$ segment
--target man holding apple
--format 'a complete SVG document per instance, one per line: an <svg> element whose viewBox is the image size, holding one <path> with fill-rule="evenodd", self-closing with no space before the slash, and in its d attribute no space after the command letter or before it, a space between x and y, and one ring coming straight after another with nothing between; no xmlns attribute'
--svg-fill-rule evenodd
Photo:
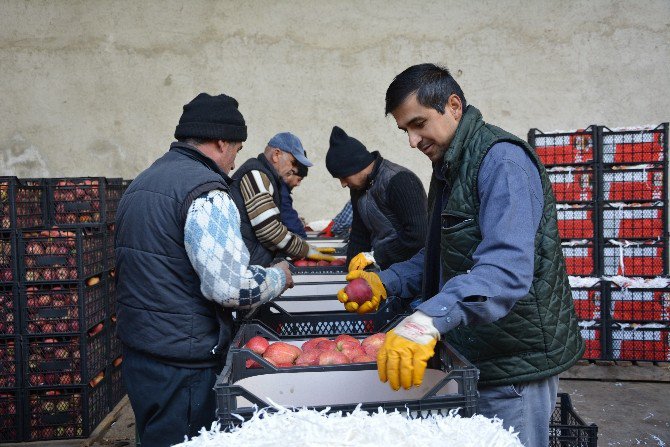
<svg viewBox="0 0 670 447"><path fill-rule="evenodd" d="M425 247L410 260L393 265L377 274L363 271L352 271L346 279L364 278L372 288L371 309L388 294L407 298L420 292L424 299L415 312L389 331L377 358L379 378L397 389L421 384L427 363L433 355L436 342L442 337L479 369L479 412L485 416L501 418L505 426L519 432L521 442L528 446L547 446L549 441L549 420L555 405L559 374L577 362L585 348L580 335L558 234L555 199L546 171L534 151L521 139L484 121L479 110L467 103L460 87L447 70L432 64L411 66L396 77L386 92L386 113L393 115L398 127L408 135L410 146L419 150L429 158L433 167L429 197L429 226ZM340 301L347 303L350 299L343 289L339 294Z"/></svg>
<svg viewBox="0 0 670 447"><path fill-rule="evenodd" d="M269 268L249 264L250 255L242 239L239 213L230 195L230 179L228 175L247 136L246 126L236 100L223 94L214 96L202 93L185 105L169 151L136 177L122 197L117 211L115 245L117 281L117 334L123 345L122 375L135 416L139 438L146 446L167 446L182 442L185 436L194 437L202 427L209 429L215 419L216 403L213 391L216 375L220 373L233 332L232 310L254 308L278 296L288 287L292 287L292 278L286 261Z"/></svg>

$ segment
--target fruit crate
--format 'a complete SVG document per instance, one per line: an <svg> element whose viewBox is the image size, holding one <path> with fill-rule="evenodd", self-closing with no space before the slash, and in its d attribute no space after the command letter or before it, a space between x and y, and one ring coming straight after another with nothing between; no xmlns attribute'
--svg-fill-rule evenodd
<svg viewBox="0 0 670 447"><path fill-rule="evenodd" d="M122 353L122 344L120 340L116 335L116 327L117 319L115 314L112 314L109 319L109 332L108 330L109 341L108 358L113 360L119 357Z"/></svg>
<svg viewBox="0 0 670 447"><path fill-rule="evenodd" d="M562 250L566 266L566 271L568 275L593 277L598 276L597 271L598 270L599 254L595 244L592 240L585 239L585 240L562 241Z"/></svg>
<svg viewBox="0 0 670 447"><path fill-rule="evenodd" d="M108 308L110 313L116 313L116 304L117 300L116 287L115 270L113 269L109 271L108 270L106 280L108 291Z"/></svg>
<svg viewBox="0 0 670 447"><path fill-rule="evenodd" d="M614 322L611 329L612 357L615 360L670 362L670 326L653 322L648 322L639 324L635 323Z"/></svg>
<svg viewBox="0 0 670 447"><path fill-rule="evenodd" d="M556 406L551 417L549 431L549 447L561 447L565 446L576 447L597 447L597 440L598 428L596 424L592 424L588 425L578 416L573 407L568 393L558 393L558 398Z"/></svg>
<svg viewBox="0 0 670 447"><path fill-rule="evenodd" d="M604 304L604 297L603 288L608 284L604 282L595 284L589 287L575 286L571 286L573 302L576 313L579 320L592 321L590 320L599 321L602 319L602 311Z"/></svg>
<svg viewBox="0 0 670 447"><path fill-rule="evenodd" d="M21 441L22 437L22 423L21 400L21 391L17 388L12 389L0 389L0 444L8 442L14 442Z"/></svg>
<svg viewBox="0 0 670 447"><path fill-rule="evenodd" d="M611 318L614 321L625 323L635 323L643 325L649 323L659 323L665 325L670 324L670 287L647 287L643 288L635 287L622 287L613 283L608 283L609 303Z"/></svg>
<svg viewBox="0 0 670 447"><path fill-rule="evenodd" d="M602 323L597 323L593 320L589 321L579 321L580 332L585 344L585 351L581 359L590 360L608 359L607 334L603 331L603 327Z"/></svg>
<svg viewBox="0 0 670 447"><path fill-rule="evenodd" d="M107 378L102 374L89 384L74 387L28 388L23 393L25 413L23 424L24 428L23 441L36 441L60 439L87 438L109 412L110 408Z"/></svg>
<svg viewBox="0 0 670 447"><path fill-rule="evenodd" d="M585 169L581 167L556 167L552 168L548 168L547 172L557 203L593 203L596 196L596 177L594 169Z"/></svg>
<svg viewBox="0 0 670 447"><path fill-rule="evenodd" d="M28 336L23 339L23 380L24 386L38 387L43 386L70 385L78 385L86 383L102 370L108 362L107 351L107 328L103 325L96 325L93 329L80 335L48 336Z"/></svg>
<svg viewBox="0 0 670 447"><path fill-rule="evenodd" d="M347 266L343 264L329 265L296 266L293 261L289 263L289 267L293 275L342 275L344 276L348 273ZM343 258L339 258L343 260L338 262L344 262Z"/></svg>
<svg viewBox="0 0 670 447"><path fill-rule="evenodd" d="M43 230L38 232L24 231L20 233L18 242L19 266L22 281L31 282L81 280L97 275L104 271L104 231L97 229L74 228L67 231L61 230Z"/></svg>
<svg viewBox="0 0 670 447"><path fill-rule="evenodd" d="M604 126L600 126L600 131L602 143L602 158L604 163L621 165L628 164L655 163L654 164L667 162L666 155L668 152L668 123L662 123L654 128L636 129L617 129L613 130Z"/></svg>
<svg viewBox="0 0 670 447"><path fill-rule="evenodd" d="M662 241L654 240L631 242L626 240L617 240L611 239L606 242L603 248L603 255L604 275L609 276L613 276L618 275L630 277L654 277L668 274L668 263L666 258L667 248L667 239L664 238Z"/></svg>
<svg viewBox="0 0 670 447"><path fill-rule="evenodd" d="M110 408L113 408L123 397L126 393L122 378L122 371L121 364L123 360L123 356L119 356L112 361L108 368L107 377L109 378L108 383L109 388Z"/></svg>
<svg viewBox="0 0 670 447"><path fill-rule="evenodd" d="M603 235L604 239L640 240L651 239L662 240L665 236L667 232L665 221L666 210L664 206L645 205L641 204L629 205L608 202L603 205L603 215L602 219Z"/></svg>
<svg viewBox="0 0 670 447"><path fill-rule="evenodd" d="M621 202L626 203L667 201L665 170L663 167L630 167L625 169L615 168L606 168L602 174L602 184L603 200L607 202Z"/></svg>
<svg viewBox="0 0 670 447"><path fill-rule="evenodd" d="M20 327L19 298L18 288L15 283L0 283L0 336L5 336L19 334L20 332Z"/></svg>
<svg viewBox="0 0 670 447"><path fill-rule="evenodd" d="M84 281L58 282L54 283L22 284L20 298L22 317L22 335L49 335L86 332L107 318L107 286L104 280L97 276Z"/></svg>
<svg viewBox="0 0 670 447"><path fill-rule="evenodd" d="M269 411L275 411L273 403L288 407L307 407L320 411L337 412L351 412L358 406L365 411L376 412L380 407L388 411L398 410L412 417L427 417L433 414L447 415L450 410L458 409L460 414L467 417L474 414L477 404L477 390L478 370L449 345L441 340L436 346L436 354L429 360L423 385L406 390L393 391L388 384L379 381L375 362L318 366L295 366L288 368L275 367L250 350L229 350L225 368L215 384L217 403L217 417L224 427L241 424L242 420L248 420L257 408L265 408ZM258 361L258 367L247 368L248 361ZM256 326L257 330L270 338L270 332ZM288 343L300 345L304 340L293 339ZM243 326L242 331L258 332Z"/></svg>
<svg viewBox="0 0 670 447"><path fill-rule="evenodd" d="M90 177L79 177L77 178L52 178L48 180L48 206L51 224L62 228L97 225L102 226L107 223L115 221L115 216L121 197L127 186L121 178Z"/></svg>
<svg viewBox="0 0 670 447"><path fill-rule="evenodd" d="M342 304L332 295L329 300L336 302L340 310L335 312L290 312L281 307L281 302L271 302L263 306L249 318L240 318L239 321L246 321L259 322L282 337L304 337L346 334L367 335L382 331L407 310L401 299L396 297L390 297L382 303L378 311L365 314L352 313L344 310ZM240 347L249 340L243 340L247 334L238 332L230 347Z"/></svg>
<svg viewBox="0 0 670 447"><path fill-rule="evenodd" d="M0 231L0 284L5 284L18 280L17 243L16 233L12 231Z"/></svg>
<svg viewBox="0 0 670 447"><path fill-rule="evenodd" d="M558 228L559 234L562 240L579 239L577 240L588 239L593 240L596 235L595 229L597 224L596 219L596 214L594 205L590 204L583 205L583 204L578 205L558 204L557 209Z"/></svg>
<svg viewBox="0 0 670 447"><path fill-rule="evenodd" d="M0 337L0 389L11 388L18 388L22 386L21 377L21 346L19 337L10 336Z"/></svg>
<svg viewBox="0 0 670 447"><path fill-rule="evenodd" d="M558 132L544 132L535 128L529 130L527 137L528 142L536 151L541 160L545 166L562 166L566 165L581 166L593 164L598 158L597 150L598 132L597 126L592 125L587 128L572 131Z"/></svg>
<svg viewBox="0 0 670 447"><path fill-rule="evenodd" d="M115 268L115 256L114 247L115 227L115 223L110 223L106 225L105 240L105 269L109 270Z"/></svg>
<svg viewBox="0 0 670 447"><path fill-rule="evenodd" d="M16 177L8 177L4 176L0 178L0 230L13 230L27 228L37 228L46 226L46 182L42 179L20 179Z"/></svg>

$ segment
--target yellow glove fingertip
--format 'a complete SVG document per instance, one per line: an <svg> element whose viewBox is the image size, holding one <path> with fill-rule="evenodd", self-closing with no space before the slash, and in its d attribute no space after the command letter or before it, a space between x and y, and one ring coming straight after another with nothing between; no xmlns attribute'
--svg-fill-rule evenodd
<svg viewBox="0 0 670 447"><path fill-rule="evenodd" d="M350 281L354 279L360 278L362 273L365 273L361 270L352 270L354 271L350 271L345 278L348 281Z"/></svg>
<svg viewBox="0 0 670 447"><path fill-rule="evenodd" d="M344 290L345 289L340 289L342 290L338 291L337 296L338 300L342 303L346 303L348 300L348 296Z"/></svg>
<svg viewBox="0 0 670 447"><path fill-rule="evenodd" d="M350 312L356 312L359 306L357 303L353 302L349 302L345 303L345 309Z"/></svg>

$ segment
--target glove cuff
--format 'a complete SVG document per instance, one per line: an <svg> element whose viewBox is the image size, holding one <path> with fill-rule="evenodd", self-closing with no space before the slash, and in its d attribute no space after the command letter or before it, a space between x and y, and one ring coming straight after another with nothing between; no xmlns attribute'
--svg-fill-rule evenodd
<svg viewBox="0 0 670 447"><path fill-rule="evenodd" d="M424 345L429 343L433 340L440 340L440 334L433 324L432 317L429 316L420 311L416 311L415 313L405 318L394 330L397 335L420 344Z"/></svg>

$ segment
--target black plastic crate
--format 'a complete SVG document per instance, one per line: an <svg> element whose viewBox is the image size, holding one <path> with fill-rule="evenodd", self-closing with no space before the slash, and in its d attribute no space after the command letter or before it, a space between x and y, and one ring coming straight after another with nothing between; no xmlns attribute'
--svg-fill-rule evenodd
<svg viewBox="0 0 670 447"><path fill-rule="evenodd" d="M106 225L105 242L105 269L111 269L115 268L115 256L114 247L115 229L116 223L110 223Z"/></svg>
<svg viewBox="0 0 670 447"><path fill-rule="evenodd" d="M31 228L45 227L46 223L46 191L44 179L20 179L16 177L8 177L4 176L0 178L0 230Z"/></svg>
<svg viewBox="0 0 670 447"><path fill-rule="evenodd" d="M631 244L626 241L607 240L603 248L603 263L604 269L603 274L607 276L613 276L618 275L630 277L654 277L668 274L668 269L666 255L667 244L664 240L660 242L656 240L635 242Z"/></svg>
<svg viewBox="0 0 670 447"><path fill-rule="evenodd" d="M548 168L547 172L557 203L592 203L596 197L596 175L593 169L557 167L558 168Z"/></svg>
<svg viewBox="0 0 670 447"><path fill-rule="evenodd" d="M362 314L348 312L343 309L336 312L288 312L280 307L280 303L271 302L263 306L251 317L253 322L259 322L265 325L279 336L284 337L307 337L345 334L358 335L367 335L382 331L401 314L407 310L400 298L390 297L381 304L377 312ZM245 333L239 331L230 347L238 347L249 341L244 339ZM317 299L321 297L307 297L307 299L313 298ZM338 300L334 297L330 297L331 300Z"/></svg>
<svg viewBox="0 0 670 447"><path fill-rule="evenodd" d="M593 240L596 235L596 213L594 205L574 205L558 204L557 209L558 227L559 235L563 240L576 239L580 240L585 239Z"/></svg>
<svg viewBox="0 0 670 447"><path fill-rule="evenodd" d="M109 329L108 333L109 339L109 345L108 356L112 361L122 355L122 344L119 338L116 336L117 320L116 314L112 314L109 319Z"/></svg>
<svg viewBox="0 0 670 447"><path fill-rule="evenodd" d="M598 251L595 244L591 241L586 240L582 241L578 241L562 242L562 249L566 267L566 271L568 275L593 277L594 276L599 276L597 272L598 264Z"/></svg>
<svg viewBox="0 0 670 447"><path fill-rule="evenodd" d="M27 335L48 335L86 332L107 318L107 286L104 279L99 276L95 276L82 281L61 282L57 283L23 284L20 294L22 317L22 334Z"/></svg>
<svg viewBox="0 0 670 447"><path fill-rule="evenodd" d="M288 407L305 407L332 412L351 412L358 406L365 411L376 412L380 407L388 411L398 410L412 417L426 417L433 414L447 415L450 410L459 409L460 414L467 417L476 412L478 370L445 342L441 341L436 345L436 354L430 359L422 387L409 390L392 391L389 385L379 382L376 362L318 366L295 366L288 368L275 367L249 350L230 350L225 367L215 386L217 401L217 417L224 427L241 424L241 419L248 420L253 414L255 409L269 407L268 399ZM270 396L256 386L264 381L275 394ZM292 384L300 385L300 396L288 391ZM247 368L249 360L260 360L259 367ZM352 396L352 383L358 384ZM302 401L307 396L312 400ZM351 381L341 379L347 376ZM254 381L244 381L252 377Z"/></svg>
<svg viewBox="0 0 670 447"><path fill-rule="evenodd" d="M613 360L643 361L650 361L665 362L670 361L670 328L666 325L653 322L648 322L645 324L615 322L611 329L612 351Z"/></svg>
<svg viewBox="0 0 670 447"><path fill-rule="evenodd" d="M15 283L0 283L0 336L12 335L19 334L20 330L19 301L19 296L18 289Z"/></svg>
<svg viewBox="0 0 670 447"><path fill-rule="evenodd" d="M22 422L21 399L21 391L16 387L15 389L0 389L0 443L21 441L22 437Z"/></svg>
<svg viewBox="0 0 670 447"><path fill-rule="evenodd" d="M80 177L76 178L53 178L48 180L48 197L50 224L62 227L72 227L100 225L115 221L115 216L121 197L127 186L121 178L89 177Z"/></svg>
<svg viewBox="0 0 670 447"><path fill-rule="evenodd" d="M602 324L591 321L579 321L580 332L585 344L585 351L581 359L590 360L607 359L607 335L603 330Z"/></svg>
<svg viewBox="0 0 670 447"><path fill-rule="evenodd" d="M116 293L116 287L115 268L107 272L106 282L108 290L108 308L110 313L115 313L116 311L117 294Z"/></svg>
<svg viewBox="0 0 670 447"><path fill-rule="evenodd" d="M664 123L654 128L646 129L633 129L613 130L600 125L602 142L602 158L604 163L621 165L626 164L659 163L666 162L666 155L668 151L668 123Z"/></svg>
<svg viewBox="0 0 670 447"><path fill-rule="evenodd" d="M346 275L348 272L346 265L320 265L300 266L296 266L293 262L289 262L289 267L293 275ZM313 261L307 261L310 262L315 262ZM322 261L325 263L326 261Z"/></svg>
<svg viewBox="0 0 670 447"><path fill-rule="evenodd" d="M0 231L0 284L4 284L19 280L18 279L17 242L16 233L12 231Z"/></svg>
<svg viewBox="0 0 670 447"><path fill-rule="evenodd" d="M646 205L637 204L633 205L606 203L603 206L603 216L602 220L603 232L603 238L608 239L637 240L655 239L660 240L665 237L666 227L664 223L666 209L662 206Z"/></svg>
<svg viewBox="0 0 670 447"><path fill-rule="evenodd" d="M562 447L566 446L575 447L597 447L597 439L598 429L597 425L593 424L588 425L578 416L573 407L568 393L558 393L558 398L556 406L552 414L550 422L550 432L549 447Z"/></svg>
<svg viewBox="0 0 670 447"><path fill-rule="evenodd" d="M108 368L108 372L107 374L108 378L110 402L110 408L112 408L123 398L126 393L122 378L122 371L121 364L123 360L122 355L113 360L111 365Z"/></svg>
<svg viewBox="0 0 670 447"><path fill-rule="evenodd" d="M107 338L108 329L101 323L88 332L80 335L54 336L33 336L25 337L23 341L23 365L24 385L34 387L41 386L72 385L85 384L103 369L108 362L107 351L108 347Z"/></svg>
<svg viewBox="0 0 670 447"><path fill-rule="evenodd" d="M541 160L545 166L580 165L588 165L593 163L597 158L596 148L597 136L597 126L592 125L585 129L563 132L543 132L536 128L532 129L528 132L528 142L536 151Z"/></svg>
<svg viewBox="0 0 670 447"><path fill-rule="evenodd" d="M22 281L33 282L74 280L85 279L98 274L104 271L104 231L97 229L74 228L69 230L60 230L24 231L20 233L18 243L19 265Z"/></svg>
<svg viewBox="0 0 670 447"><path fill-rule="evenodd" d="M57 439L87 438L109 412L110 408L107 378L102 374L89 384L73 387L29 388L24 391L25 406L24 433L23 441L35 441Z"/></svg>
<svg viewBox="0 0 670 447"><path fill-rule="evenodd" d="M5 336L7 337L0 337L0 391L5 388L15 388L22 386L21 377L21 346L19 337Z"/></svg>
<svg viewBox="0 0 670 447"><path fill-rule="evenodd" d="M611 319L618 322L643 324L652 323L670 324L670 287L654 287L646 288L628 287L624 288L612 283L608 283L609 293Z"/></svg>
<svg viewBox="0 0 670 447"><path fill-rule="evenodd" d="M602 309L604 305L604 298L603 289L606 283L598 283L590 287L571 287L573 301L578 320L593 321L600 321L602 318Z"/></svg>
<svg viewBox="0 0 670 447"><path fill-rule="evenodd" d="M607 202L617 202L630 203L667 201L664 167L632 167L624 169L606 169L603 173L602 184L603 200Z"/></svg>

